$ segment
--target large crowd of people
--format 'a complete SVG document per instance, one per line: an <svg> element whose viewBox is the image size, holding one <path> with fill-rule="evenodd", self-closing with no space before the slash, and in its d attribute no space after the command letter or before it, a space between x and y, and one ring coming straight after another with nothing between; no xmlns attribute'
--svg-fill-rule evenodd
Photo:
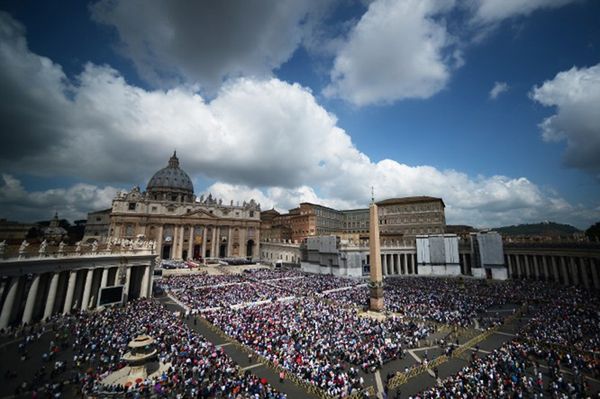
<svg viewBox="0 0 600 399"><path fill-rule="evenodd" d="M194 289L175 291L172 295L191 309L196 311L200 311L206 309L219 308L238 305L243 305L261 301L270 300L270 301L291 296L290 292L281 288L267 284L253 283L228 284L211 287L205 287Z"/></svg>
<svg viewBox="0 0 600 399"><path fill-rule="evenodd" d="M80 363L82 370L91 370L82 377L83 392L91 395L101 393L118 392L124 388L104 385L102 380L110 373L124 366L122 358L128 349L127 344L138 335L146 334L156 339L159 360L170 366L157 376L134 383L129 389L138 392L143 396L147 393L154 392L163 397L223 397L282 398L286 397L250 373L242 373L239 368L225 352L188 327L182 319L155 302L148 300L140 300L131 303L123 308L111 308L98 313L80 313L73 316L68 326L74 340L75 361Z"/></svg>
<svg viewBox="0 0 600 399"><path fill-rule="evenodd" d="M463 368L456 374L445 379L435 386L415 396L422 399L437 398L519 398L523 397L580 398L588 397L591 391L583 373L583 365L560 356L555 351L544 351L525 343L515 340L505 344L484 357L480 358L475 356L469 365ZM564 372L560 367L567 367L568 374ZM545 360L547 365L540 364L539 360Z"/></svg>
<svg viewBox="0 0 600 399"><path fill-rule="evenodd" d="M410 318L466 327L472 326L475 320L482 320L491 316L484 314L491 308L505 305L507 301L492 296L488 296L476 291L474 285L467 290L462 283L448 279L430 278L394 278L385 280L384 298L386 310ZM361 307L367 306L369 298L369 291L367 287L358 287L350 289L325 293L324 297L334 302ZM500 321L500 316L487 325L492 325Z"/></svg>
<svg viewBox="0 0 600 399"><path fill-rule="evenodd" d="M468 279L411 277L407 278L386 278L384 285L385 306L392 316L381 320L361 315L356 308L367 307L369 292L363 280L309 274L286 268L227 275L198 274L163 278L159 285L193 311L202 311L202 317L261 357L336 398L365 390L364 373L374 371L390 361L404 357L407 351L431 334L430 321L451 325L489 327L502 321L518 305L528 302L528 311L514 340L485 356L475 356L468 366L417 396L421 398L476 397L582 397L591 391L584 376L600 378L600 299L598 294L572 287L559 287L538 282L514 281L491 283ZM71 386L79 386L84 394L143 397L150 395L170 397L284 398L283 394L250 372L243 372L221 349L214 346L177 316L153 300L137 300L121 308L112 308L97 312L53 317L54 337L43 358L51 366L36 374L36 380L26 388L57 396L64 387L43 376L47 372L56 377L67 369L79 371L69 375ZM171 365L157 376L138 381L130 387L108 386L102 382L108 374L124 366L122 359L129 341L139 334L147 334L156 339L159 360ZM29 357L28 346L44 334L46 327L28 327L20 349L23 359ZM67 346L73 354L71 361L55 357Z"/></svg>
<svg viewBox="0 0 600 399"><path fill-rule="evenodd" d="M367 317L358 316L356 312L343 307L337 307L313 298L302 298L293 301L272 303L266 305L206 313L205 317L228 335L250 347L261 356L295 374L309 383L318 386L333 396L344 396L363 387L362 381L357 372L358 367L366 371L372 371L389 361L403 356L404 350L416 346L419 340L425 338L431 331L427 326L392 318L382 321Z"/></svg>
<svg viewBox="0 0 600 399"><path fill-rule="evenodd" d="M239 274L225 275L210 275L206 273L197 273L199 274L171 276L163 278L159 281L159 285L165 290L169 291L180 290L190 291L204 287L211 287L223 285L229 285L239 283L244 283L248 281L244 276Z"/></svg>

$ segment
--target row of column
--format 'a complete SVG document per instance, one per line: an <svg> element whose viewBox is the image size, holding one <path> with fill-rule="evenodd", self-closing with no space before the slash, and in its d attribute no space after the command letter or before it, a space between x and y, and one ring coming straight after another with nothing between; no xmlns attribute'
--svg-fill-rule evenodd
<svg viewBox="0 0 600 399"><path fill-rule="evenodd" d="M40 314L43 308L41 320L46 320L55 313L67 314L75 308L86 309L94 308L101 288L116 285L120 285L118 280L119 274L117 267L102 268L99 285L93 293L93 287L94 273L98 268L70 270L66 278L59 290L61 272L38 274L31 276L31 282L27 290L28 276L16 276L5 279L0 292L0 299L6 294L0 312L0 329L7 328L21 310L20 306L24 297L25 303L20 320L21 324L31 323L35 314ZM139 297L147 297L151 295L152 279L150 266L145 266L141 278ZM128 296L131 279L131 267L127 267L125 273L124 293ZM79 276L79 288L83 284L82 292L76 297L76 290ZM42 290L40 283L43 279L47 284L47 291L45 285ZM64 300L61 309L55 309L57 304ZM109 276L113 269L113 275L109 283ZM47 292L45 302L43 296ZM77 302L80 297L82 302Z"/></svg>
<svg viewBox="0 0 600 399"><path fill-rule="evenodd" d="M239 251L245 251L245 245L248 239L247 229L242 227L238 227L238 242L244 244L239 250L238 254L234 254L233 247L233 232L236 226L202 226L176 225L173 228L173 237L171 259L183 259L183 251L187 249L187 258L192 258L194 251L194 241L195 233L201 231L202 235L201 257L205 257L207 252L208 236L208 229L211 229L210 257L218 257L221 244L221 227L228 229L226 245L227 247L225 257L238 256L245 256L246 254ZM159 251L162 251L164 229L161 225L159 229L158 244ZM256 237L251 237L258 246L259 238L259 232L256 228ZM186 237L188 240L186 247L185 241Z"/></svg>
<svg viewBox="0 0 600 399"><path fill-rule="evenodd" d="M409 275L418 274L416 257L416 253L393 253L391 254L381 254L383 275Z"/></svg>
<svg viewBox="0 0 600 399"><path fill-rule="evenodd" d="M517 279L532 279L537 280L550 281L565 285L571 285L582 286L588 289L600 290L600 281L599 277L600 271L600 259L594 258L570 256L544 255L507 254L506 259L510 278Z"/></svg>

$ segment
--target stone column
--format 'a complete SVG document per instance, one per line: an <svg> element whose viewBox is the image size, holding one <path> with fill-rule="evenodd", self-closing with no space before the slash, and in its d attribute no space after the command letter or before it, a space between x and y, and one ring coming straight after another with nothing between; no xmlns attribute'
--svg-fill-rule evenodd
<svg viewBox="0 0 600 399"><path fill-rule="evenodd" d="M120 285L119 276L119 267L114 268L116 269L114 274L112 284L109 285L112 286ZM110 269L109 272L110 274Z"/></svg>
<svg viewBox="0 0 600 399"><path fill-rule="evenodd" d="M571 274L573 281L573 285L578 286L580 282L579 281L578 265L574 257L569 257L569 258L571 270Z"/></svg>
<svg viewBox="0 0 600 399"><path fill-rule="evenodd" d="M417 275L418 273L418 265L417 261L416 252L415 254L411 254L412 259L413 263L413 274Z"/></svg>
<svg viewBox="0 0 600 399"><path fill-rule="evenodd" d="M529 262L529 258L528 255L524 255L525 272L526 276L527 279L531 279L532 275L531 266Z"/></svg>
<svg viewBox="0 0 600 399"><path fill-rule="evenodd" d="M511 278L512 280L514 273L513 266L510 254L506 254L507 269L508 273L508 278Z"/></svg>
<svg viewBox="0 0 600 399"><path fill-rule="evenodd" d="M150 266L145 266L141 284L140 297L141 298L147 298L148 296L149 287L148 287L150 279Z"/></svg>
<svg viewBox="0 0 600 399"><path fill-rule="evenodd" d="M521 279L523 278L523 274L520 256L519 254L515 254L514 257L515 257L516 269L516 274L519 279Z"/></svg>
<svg viewBox="0 0 600 399"><path fill-rule="evenodd" d="M399 254L395 254L394 256L393 254L394 264L394 273L395 275L399 275L400 274L399 269Z"/></svg>
<svg viewBox="0 0 600 399"><path fill-rule="evenodd" d="M370 310L375 311L381 311L384 309L383 286L382 267L381 269L379 222L378 215L377 206L373 201L370 205L370 226L369 231L370 263L370 281L369 285L370 289Z"/></svg>
<svg viewBox="0 0 600 399"><path fill-rule="evenodd" d="M232 256L232 235L233 227L230 225L228 228L228 232L227 251L227 256L230 257Z"/></svg>
<svg viewBox="0 0 600 399"><path fill-rule="evenodd" d="M216 248L215 253L216 257L220 257L221 236L220 230L220 226L218 226L217 229L215 245Z"/></svg>
<svg viewBox="0 0 600 399"><path fill-rule="evenodd" d="M161 259L162 259L163 255L162 251L163 249L163 233L164 233L163 229L163 225L160 225L159 228L158 232L158 236L156 240L156 244L157 246L156 248L158 257Z"/></svg>
<svg viewBox="0 0 600 399"><path fill-rule="evenodd" d="M584 287L588 290L590 288L589 273L587 270L588 266L585 261L585 258L578 258L577 264L578 262L581 269L583 282Z"/></svg>
<svg viewBox="0 0 600 399"><path fill-rule="evenodd" d="M555 256L551 256L550 261L551 259L551 264L554 280L555 282L559 283L560 281L560 277L557 264L556 262L556 258Z"/></svg>
<svg viewBox="0 0 600 399"><path fill-rule="evenodd" d="M59 273L54 273L51 278L48 294L47 300L45 306L43 317L43 321L47 319L52 315L55 301L56 297L59 277Z"/></svg>
<svg viewBox="0 0 600 399"><path fill-rule="evenodd" d="M257 258L256 257L260 260L260 253L261 249L260 236L260 228L258 227L256 228L255 229L255 238L254 236L255 242L255 248L253 256L253 257Z"/></svg>
<svg viewBox="0 0 600 399"><path fill-rule="evenodd" d="M539 266L538 262L537 255L534 254L533 257L533 269L535 277L535 280L539 280L540 279Z"/></svg>
<svg viewBox="0 0 600 399"><path fill-rule="evenodd" d="M408 271L407 270L407 254L405 253L403 254L401 254L402 266L401 264L402 269L401 270L401 274L406 275Z"/></svg>
<svg viewBox="0 0 600 399"><path fill-rule="evenodd" d="M546 257L544 254L541 259L542 259L542 266L545 276L545 281L549 281L550 279L550 272Z"/></svg>
<svg viewBox="0 0 600 399"><path fill-rule="evenodd" d="M178 259L186 260L184 259L183 258L184 238L184 234L186 227L186 226L181 226L179 234L180 234L179 239L180 244L179 246Z"/></svg>
<svg viewBox="0 0 600 399"><path fill-rule="evenodd" d="M94 271L93 269L90 269L86 270L86 276L84 288L82 301L81 308L83 310L87 310L89 307L89 303L92 285L93 275Z"/></svg>
<svg viewBox="0 0 600 399"><path fill-rule="evenodd" d="M569 274L567 269L565 257L562 256L560 257L561 269L563 276L564 285L570 285L570 283Z"/></svg>
<svg viewBox="0 0 600 399"><path fill-rule="evenodd" d="M66 294L65 301L63 309L63 314L68 314L71 310L76 282L77 275L77 271L74 270L70 271Z"/></svg>
<svg viewBox="0 0 600 399"><path fill-rule="evenodd" d="M218 256L216 248L217 244L216 245L217 237L217 227L215 226L213 226L212 230L211 253L211 257L213 258L217 258Z"/></svg>
<svg viewBox="0 0 600 399"><path fill-rule="evenodd" d="M19 277L11 277L8 286L8 290L7 295L1 310L0 317L0 329L5 329L9 325L12 315L13 308L18 287Z"/></svg>
<svg viewBox="0 0 600 399"><path fill-rule="evenodd" d="M124 287L124 293L125 303L128 302L129 298L129 294L131 278L131 267L126 267L126 277Z"/></svg>
<svg viewBox="0 0 600 399"><path fill-rule="evenodd" d="M32 317L35 303L37 296L38 289L40 277L40 274L35 274L27 296L25 308L23 314L22 320L22 324L27 324L31 322Z"/></svg>
<svg viewBox="0 0 600 399"><path fill-rule="evenodd" d="M207 236L207 226L203 226L203 235L202 252L201 256L204 260L206 254Z"/></svg>
<svg viewBox="0 0 600 399"><path fill-rule="evenodd" d="M108 281L109 268L104 268L102 272L100 288L104 288L107 287Z"/></svg>
<svg viewBox="0 0 600 399"><path fill-rule="evenodd" d="M598 269L597 270L598 265L595 258L590 258L590 265L592 277L593 285L594 289L599 290L600 288L600 283Z"/></svg>
<svg viewBox="0 0 600 399"><path fill-rule="evenodd" d="M173 227L173 234L172 238L170 255L170 259L176 259L178 251L177 249L179 233L179 226L175 225Z"/></svg>
<svg viewBox="0 0 600 399"><path fill-rule="evenodd" d="M387 262L387 256L386 254L382 254L382 269L383 275L388 275L389 273Z"/></svg>
<svg viewBox="0 0 600 399"><path fill-rule="evenodd" d="M190 231L188 247L188 259L193 259L193 255L194 235L195 229L193 224L191 227L190 225Z"/></svg>
<svg viewBox="0 0 600 399"><path fill-rule="evenodd" d="M6 290L8 283L8 279L9 281L8 277L7 279L0 282L0 297L1 299L4 295L4 291Z"/></svg>

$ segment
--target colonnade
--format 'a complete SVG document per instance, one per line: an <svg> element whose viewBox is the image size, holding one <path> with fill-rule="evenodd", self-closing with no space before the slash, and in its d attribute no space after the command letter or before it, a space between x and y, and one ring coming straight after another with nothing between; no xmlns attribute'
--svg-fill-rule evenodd
<svg viewBox="0 0 600 399"><path fill-rule="evenodd" d="M385 253L381 254L381 261L383 273L384 276L391 275L413 275L418 274L416 252L403 252L401 253Z"/></svg>
<svg viewBox="0 0 600 399"><path fill-rule="evenodd" d="M581 286L587 289L591 289L600 290L600 258L584 256L548 254L506 253L505 257L510 279L528 279L558 283L564 285L570 285Z"/></svg>
<svg viewBox="0 0 600 399"><path fill-rule="evenodd" d="M147 297L152 296L152 266L107 266L82 268L3 276L0 281L0 329L4 329L10 325L27 324L41 320L45 320L55 314L66 314L74 310L86 310L95 308L98 303L98 297L101 288L123 285L123 296L125 301L129 299Z"/></svg>
<svg viewBox="0 0 600 399"><path fill-rule="evenodd" d="M260 230L256 228L249 229L247 226L231 225L208 224L206 225L171 225L173 232L172 241L168 244L171 245L171 253L167 255L163 252L164 244L164 227L162 224L159 228L157 243L161 258L182 259L194 258L197 255L203 258L208 257L246 257L250 251L253 259L259 256L259 250ZM199 234L202 238L202 243L195 244L195 238ZM220 250L221 245L227 245L223 254ZM195 248L196 244L200 247L198 253L199 254L195 254ZM247 246L252 246L251 251Z"/></svg>

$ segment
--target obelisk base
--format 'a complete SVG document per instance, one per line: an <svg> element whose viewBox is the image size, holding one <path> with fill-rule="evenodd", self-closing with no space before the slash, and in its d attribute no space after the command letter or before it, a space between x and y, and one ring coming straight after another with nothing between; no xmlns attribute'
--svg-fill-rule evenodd
<svg viewBox="0 0 600 399"><path fill-rule="evenodd" d="M369 310L379 312L383 311L384 307L383 287L381 283L370 283L369 285L370 293L370 297Z"/></svg>

